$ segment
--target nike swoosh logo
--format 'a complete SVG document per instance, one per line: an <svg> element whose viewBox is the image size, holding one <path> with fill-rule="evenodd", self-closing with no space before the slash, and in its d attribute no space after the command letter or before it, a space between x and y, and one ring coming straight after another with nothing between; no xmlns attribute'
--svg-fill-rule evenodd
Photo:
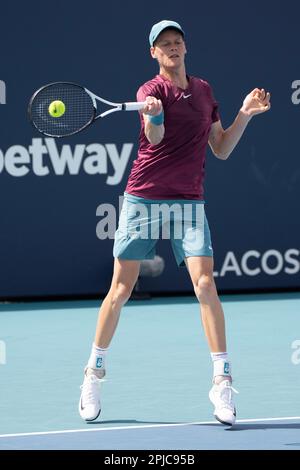
<svg viewBox="0 0 300 470"><path fill-rule="evenodd" d="M182 97L185 99L193 95L190 94L186 95L185 95L183 93Z"/></svg>

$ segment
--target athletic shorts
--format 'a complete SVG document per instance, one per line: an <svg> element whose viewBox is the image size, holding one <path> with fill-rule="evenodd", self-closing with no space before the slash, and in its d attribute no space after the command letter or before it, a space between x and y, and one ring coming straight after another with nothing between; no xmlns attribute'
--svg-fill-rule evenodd
<svg viewBox="0 0 300 470"><path fill-rule="evenodd" d="M159 239L170 239L176 261L179 266L185 266L185 258L193 256L213 256L210 232L204 209L204 201L194 200L150 200L125 193L119 220L119 225L115 235L113 254L115 258L133 260L153 259L155 255L155 246Z"/></svg>

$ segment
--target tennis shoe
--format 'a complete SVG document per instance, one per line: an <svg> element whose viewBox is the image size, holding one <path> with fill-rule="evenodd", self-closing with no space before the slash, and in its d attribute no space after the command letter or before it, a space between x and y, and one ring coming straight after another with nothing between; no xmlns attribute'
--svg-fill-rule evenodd
<svg viewBox="0 0 300 470"><path fill-rule="evenodd" d="M218 384L214 384L209 393L209 398L215 407L214 415L217 420L223 424L231 426L235 423L236 417L236 410L232 399L233 393L239 393L233 388L230 380L223 380Z"/></svg>
<svg viewBox="0 0 300 470"><path fill-rule="evenodd" d="M83 384L81 386L81 394L79 402L79 413L82 419L86 421L92 421L96 420L99 416L101 411L100 390L100 383L104 381L103 376L104 378L105 372L104 370L99 371L90 368L86 368L85 373Z"/></svg>

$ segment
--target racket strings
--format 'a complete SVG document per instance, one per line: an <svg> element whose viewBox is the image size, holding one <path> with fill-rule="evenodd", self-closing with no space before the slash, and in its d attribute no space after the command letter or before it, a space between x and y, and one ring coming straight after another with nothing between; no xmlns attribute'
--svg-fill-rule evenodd
<svg viewBox="0 0 300 470"><path fill-rule="evenodd" d="M47 135L58 137L74 134L88 125L93 121L95 114L95 108L91 98L82 87L74 84L66 83L50 84L39 91L34 97L31 103L31 119L38 130ZM63 115L59 117L54 117L49 114L49 106L52 102L57 100L63 102L65 106L65 111Z"/></svg>

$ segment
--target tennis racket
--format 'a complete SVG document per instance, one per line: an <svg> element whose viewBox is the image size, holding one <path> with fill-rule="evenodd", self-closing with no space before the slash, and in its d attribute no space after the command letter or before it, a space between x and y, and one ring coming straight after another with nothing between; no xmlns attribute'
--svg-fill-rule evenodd
<svg viewBox="0 0 300 470"><path fill-rule="evenodd" d="M31 98L29 103L28 110L30 120L36 129L44 135L54 137L63 137L73 135L85 129L98 119L118 111L135 111L140 110L145 106L145 102L137 102L115 103L102 98L96 95L87 89L77 84L69 82L55 82L44 86L35 92ZM64 111L60 116L53 116L49 110L49 106L55 102L59 102ZM101 109L103 104L107 105L105 110Z"/></svg>

